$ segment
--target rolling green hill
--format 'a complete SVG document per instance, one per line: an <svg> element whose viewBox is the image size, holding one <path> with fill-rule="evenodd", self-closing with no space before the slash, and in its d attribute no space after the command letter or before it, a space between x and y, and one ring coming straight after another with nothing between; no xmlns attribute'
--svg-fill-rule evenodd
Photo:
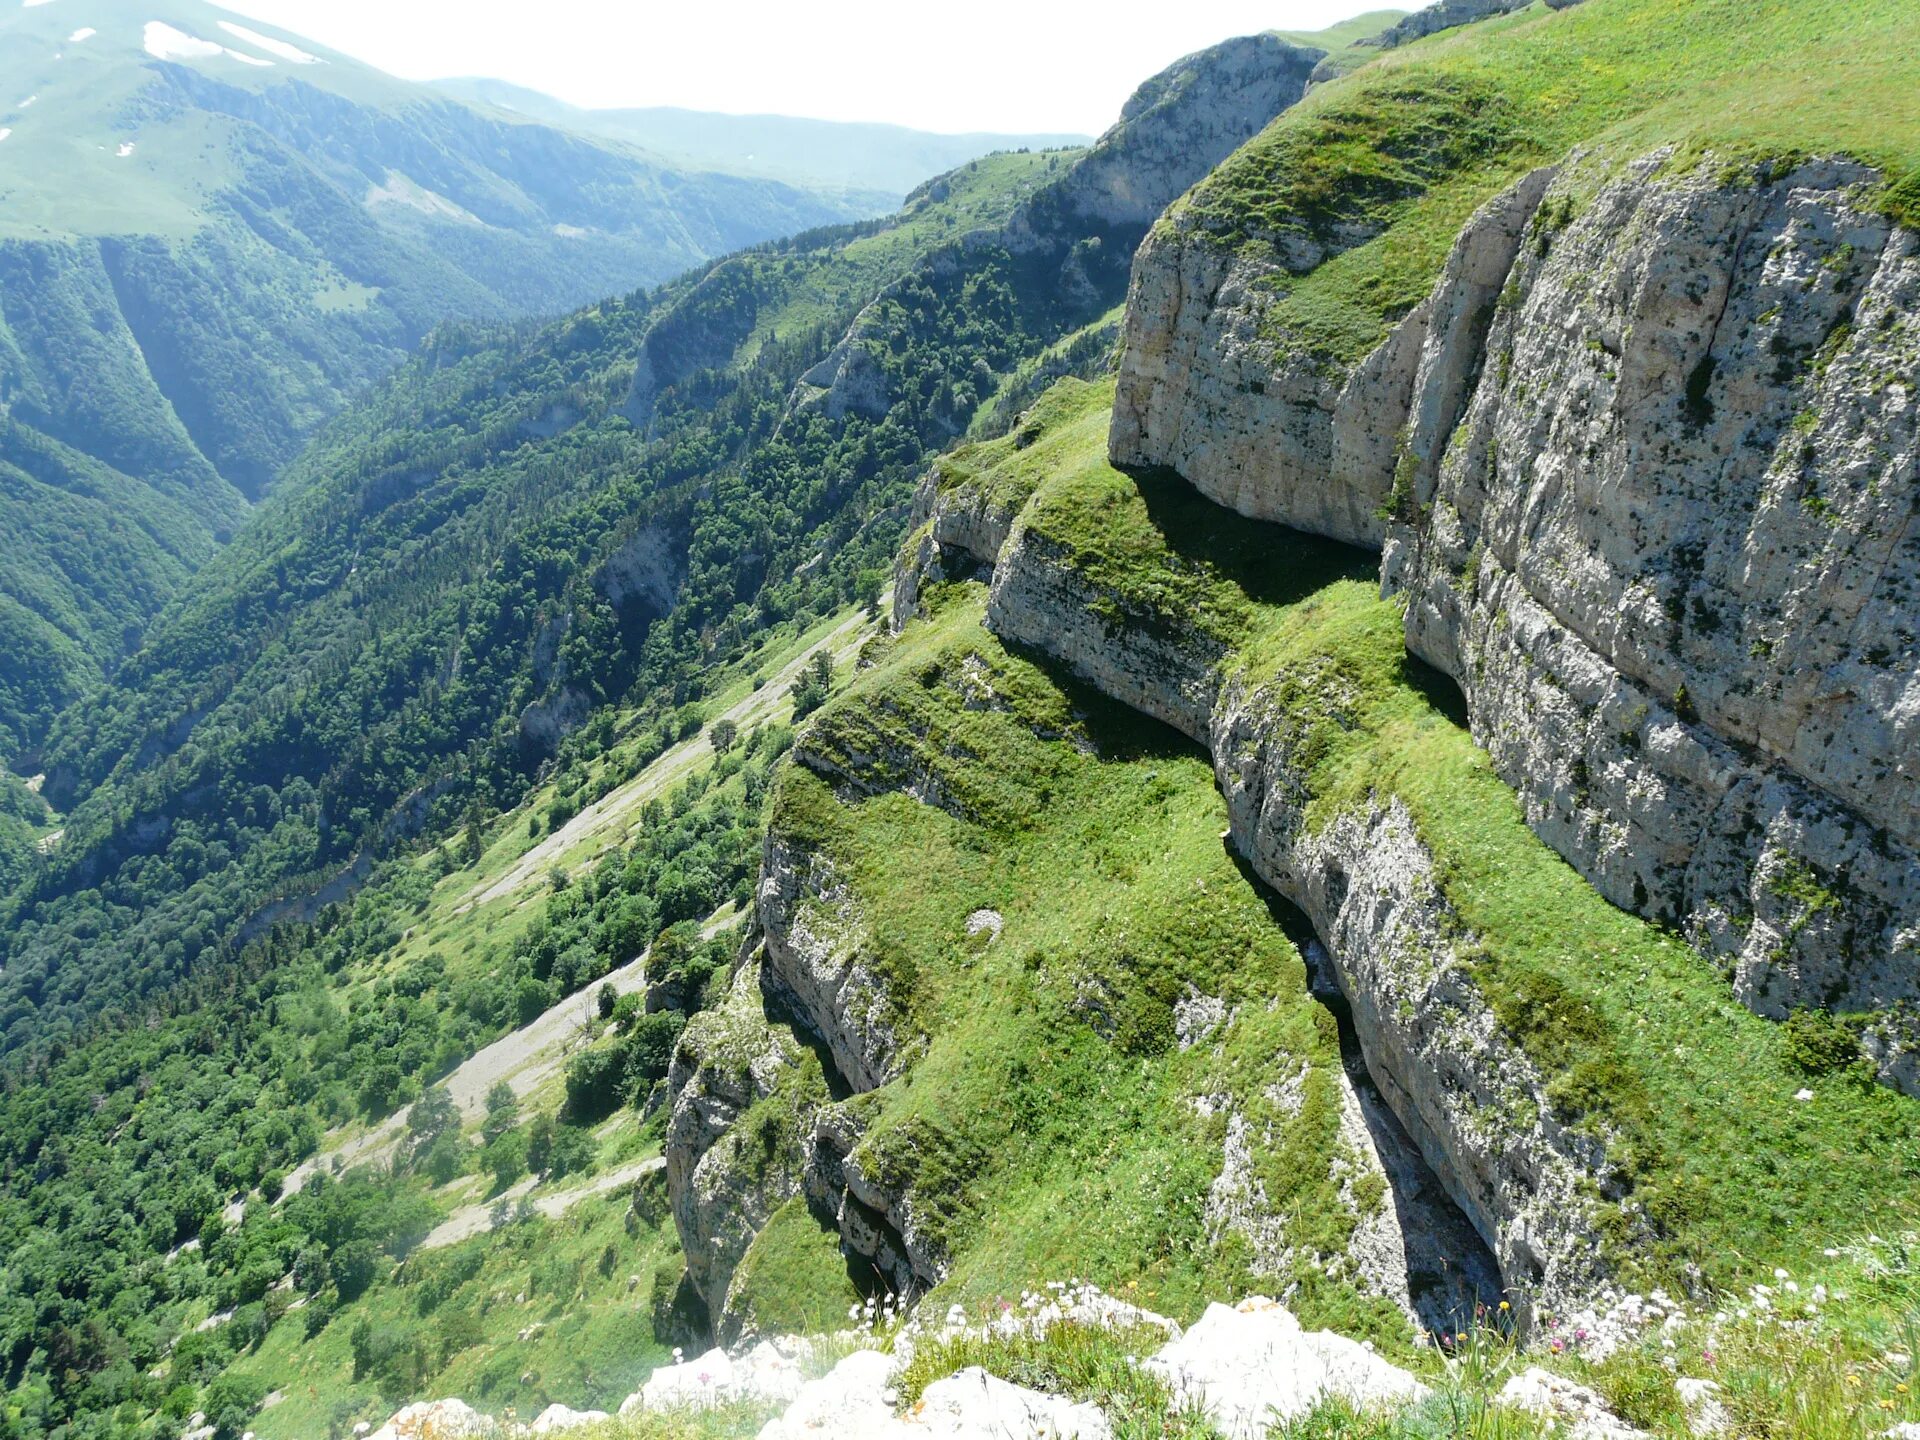
<svg viewBox="0 0 1920 1440"><path fill-rule="evenodd" d="M2 604L10 643L0 654L0 754L17 760L40 734L50 713L110 669L212 544L223 542L322 421L398 363L435 324L549 314L669 276L745 244L867 211L860 204L769 180L708 173L609 142L474 108L193 0L146 6L119 0L65 0L0 15L0 397L12 447L35 449L33 497L16 480L0 503L0 522L26 542L10 556ZM125 503L115 524L76 523L109 489Z"/></svg>

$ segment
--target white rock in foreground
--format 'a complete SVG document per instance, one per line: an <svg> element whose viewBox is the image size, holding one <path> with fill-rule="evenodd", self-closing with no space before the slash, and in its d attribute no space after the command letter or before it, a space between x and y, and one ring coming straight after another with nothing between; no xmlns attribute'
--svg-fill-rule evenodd
<svg viewBox="0 0 1920 1440"><path fill-rule="evenodd" d="M757 1440L807 1440L830 1435L835 1440L878 1440L894 1427L892 1408L887 1399L888 1378L893 1366L891 1357L876 1351L858 1351L841 1360L828 1375L802 1385L784 1415L766 1423Z"/></svg>
<svg viewBox="0 0 1920 1440"><path fill-rule="evenodd" d="M1303 1415L1325 1396L1339 1396L1361 1407L1417 1400L1429 1392L1412 1375L1385 1361L1364 1346L1329 1332L1305 1332L1292 1314L1270 1298L1252 1297L1235 1307L1212 1304L1199 1322L1145 1363L1148 1370L1164 1378L1180 1400L1199 1404L1230 1440L1259 1440L1272 1424Z"/></svg>
<svg viewBox="0 0 1920 1440"><path fill-rule="evenodd" d="M1732 1430L1732 1419L1722 1400L1723 1388L1714 1381L1695 1378L1680 1378L1675 1381L1675 1388L1691 1434L1700 1437L1724 1435Z"/></svg>
<svg viewBox="0 0 1920 1440"><path fill-rule="evenodd" d="M544 1435L566 1431L609 1419L607 1412L596 1410L576 1411L563 1404L554 1403L541 1412L530 1427L533 1435Z"/></svg>
<svg viewBox="0 0 1920 1440"><path fill-rule="evenodd" d="M618 1412L624 1417L642 1410L708 1409L721 1404L749 1401L784 1403L793 1399L803 1387L799 1366L769 1342L762 1342L737 1360L717 1346L692 1360L656 1369L639 1392L629 1396Z"/></svg>
<svg viewBox="0 0 1920 1440"><path fill-rule="evenodd" d="M1110 1440L1112 1432L1104 1415L1092 1403L1075 1404L1061 1397L1046 1395L999 1379L978 1367L968 1367L928 1387L921 1401L895 1424L900 1440L924 1436L929 1440L1003 1440L1007 1437L1045 1437L1049 1440Z"/></svg>
<svg viewBox="0 0 1920 1440"><path fill-rule="evenodd" d="M1538 1367L1531 1367L1510 1379L1497 1398L1502 1405L1548 1417L1565 1424L1571 1440L1646 1440L1646 1435L1609 1412L1598 1393Z"/></svg>
<svg viewBox="0 0 1920 1440"><path fill-rule="evenodd" d="M724 1350L716 1347L691 1360L655 1369L640 1391L622 1403L619 1413L624 1417L641 1410L694 1409L710 1408L729 1397L734 1380L733 1363Z"/></svg>
<svg viewBox="0 0 1920 1440"><path fill-rule="evenodd" d="M370 1434L366 1440L463 1440L496 1434L500 1427L492 1417L477 1411L457 1397L408 1405L395 1414L381 1427Z"/></svg>

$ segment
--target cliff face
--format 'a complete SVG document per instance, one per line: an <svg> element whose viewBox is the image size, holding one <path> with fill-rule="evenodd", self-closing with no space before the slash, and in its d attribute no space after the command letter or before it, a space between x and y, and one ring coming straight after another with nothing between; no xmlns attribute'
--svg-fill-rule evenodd
<svg viewBox="0 0 1920 1440"><path fill-rule="evenodd" d="M999 556L969 555L994 565L987 619L995 633L1049 655L1116 700L1171 724L1207 749L1228 806L1233 844L1263 880L1299 906L1323 941L1373 1085L1497 1261L1503 1282L1523 1306L1565 1311L1608 1288L1589 1196L1612 1189L1614 1179L1602 1145L1558 1123L1544 1077L1500 1026L1471 975L1472 936L1439 890L1434 861L1398 802L1376 805L1315 830L1303 819L1311 796L1299 752L1305 738L1283 676L1270 687L1252 683L1229 660L1229 647L1197 626L1169 627L1164 619L1127 613L1123 599L1088 578L1072 556L1030 524L1017 524ZM940 503L933 501L928 543L950 563L973 527L944 522ZM973 501L962 492L954 508L964 518Z"/></svg>
<svg viewBox="0 0 1920 1440"><path fill-rule="evenodd" d="M1165 226L1137 260L1111 444L1116 464L1172 466L1205 494L1246 513L1384 550L1384 588L1405 598L1407 646L1460 683L1477 737L1522 798L1531 825L1615 903L1677 926L1728 965L1744 1002L1774 1017L1806 1005L1885 1012L1920 993L1920 657L1913 618L1920 575L1920 453L1914 396L1917 239L1871 208L1872 172L1839 161L1808 161L1787 173L1669 174L1656 154L1582 200L1578 179L1535 172L1482 209L1464 229L1435 288L1370 355L1351 365L1297 353L1261 322L1269 294L1248 262ZM1897 1080L1896 1040L1871 1038Z"/></svg>
<svg viewBox="0 0 1920 1440"><path fill-rule="evenodd" d="M1123 108L1121 117L1065 179L1040 197L1016 226L1034 226L1064 215L1103 227L1133 227L1137 232L1153 222L1179 195L1304 94L1311 72L1324 53L1265 34L1232 39L1183 59L1140 87Z"/></svg>

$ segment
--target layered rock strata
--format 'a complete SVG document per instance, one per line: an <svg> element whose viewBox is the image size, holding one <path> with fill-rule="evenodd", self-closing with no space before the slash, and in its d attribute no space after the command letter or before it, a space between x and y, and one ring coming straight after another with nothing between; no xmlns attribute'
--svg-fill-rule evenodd
<svg viewBox="0 0 1920 1440"><path fill-rule="evenodd" d="M1820 1006L1870 1013L1868 1049L1892 1084L1910 1076L1911 1004L1920 993L1920 411L1920 240L1876 208L1877 174L1838 159L1761 170L1675 169L1661 153L1602 183L1537 171L1488 204L1463 231L1433 292L1360 361L1345 365L1293 351L1271 321L1270 267L1173 227L1157 233L1137 261L1111 442L1115 463L1174 467L1201 491L1238 511L1383 550L1383 587L1406 598L1408 648L1459 682L1475 729L1538 832L1614 903L1676 927L1726 964L1741 999L1764 1015Z"/></svg>

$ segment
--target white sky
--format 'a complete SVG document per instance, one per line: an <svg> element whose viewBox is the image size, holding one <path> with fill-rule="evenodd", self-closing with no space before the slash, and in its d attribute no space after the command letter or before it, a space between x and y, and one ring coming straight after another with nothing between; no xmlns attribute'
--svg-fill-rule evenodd
<svg viewBox="0 0 1920 1440"><path fill-rule="evenodd" d="M738 113L769 112L843 120L880 120L940 131L1100 132L1136 84L1173 60L1220 39L1265 29L1314 29L1393 0L1104 0L948 0L938 5L899 0L457 0L223 0L228 8L271 22L408 79L474 75L508 79L589 108L669 104ZM1423 0L1396 0L1411 9Z"/></svg>

